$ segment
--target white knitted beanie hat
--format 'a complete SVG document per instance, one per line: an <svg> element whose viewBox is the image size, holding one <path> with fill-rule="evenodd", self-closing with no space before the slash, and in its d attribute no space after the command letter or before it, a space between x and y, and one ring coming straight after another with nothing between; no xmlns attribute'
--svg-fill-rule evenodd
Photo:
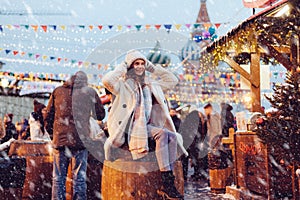
<svg viewBox="0 0 300 200"><path fill-rule="evenodd" d="M145 56L143 54L136 50L132 50L128 51L126 56L125 59L126 64L127 62L128 69L134 61L138 59L141 59L145 61L146 63L147 61L147 60Z"/></svg>

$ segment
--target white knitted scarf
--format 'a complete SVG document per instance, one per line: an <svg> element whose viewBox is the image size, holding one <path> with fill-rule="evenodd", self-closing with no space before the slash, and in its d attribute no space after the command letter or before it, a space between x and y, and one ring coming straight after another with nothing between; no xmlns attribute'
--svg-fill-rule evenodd
<svg viewBox="0 0 300 200"><path fill-rule="evenodd" d="M152 106L152 102L151 93L150 89L148 85L146 85L142 88L139 83L138 85L138 89L136 95L137 99L136 110L135 108L133 123L131 131L129 135L129 150L130 150L134 160L137 159L144 157L148 152L148 139L147 124L150 119L150 117Z"/></svg>

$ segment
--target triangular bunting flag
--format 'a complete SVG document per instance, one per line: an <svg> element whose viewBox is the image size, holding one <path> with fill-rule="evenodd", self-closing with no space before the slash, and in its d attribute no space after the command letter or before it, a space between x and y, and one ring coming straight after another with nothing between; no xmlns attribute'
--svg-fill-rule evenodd
<svg viewBox="0 0 300 200"><path fill-rule="evenodd" d="M18 54L18 51L13 51L13 54L16 55Z"/></svg>
<svg viewBox="0 0 300 200"><path fill-rule="evenodd" d="M64 58L64 62L67 62L68 60L68 58Z"/></svg>
<svg viewBox="0 0 300 200"><path fill-rule="evenodd" d="M84 67L86 67L87 68L90 64L90 62L87 62L87 61L83 63Z"/></svg>
<svg viewBox="0 0 300 200"><path fill-rule="evenodd" d="M66 30L66 26L65 25L61 25L60 27L62 30Z"/></svg>
<svg viewBox="0 0 300 200"><path fill-rule="evenodd" d="M125 26L129 29L131 29L132 26L131 25L127 25Z"/></svg>
<svg viewBox="0 0 300 200"><path fill-rule="evenodd" d="M203 24L205 28L205 30L208 30L211 25L210 23L205 23Z"/></svg>
<svg viewBox="0 0 300 200"><path fill-rule="evenodd" d="M81 66L83 62L82 61L78 61L78 65Z"/></svg>
<svg viewBox="0 0 300 200"><path fill-rule="evenodd" d="M53 28L54 31L56 31L57 27L56 25L49 25L49 27Z"/></svg>
<svg viewBox="0 0 300 200"><path fill-rule="evenodd" d="M41 28L45 31L43 32L47 32L47 25L41 25Z"/></svg>
<svg viewBox="0 0 300 200"><path fill-rule="evenodd" d="M31 25L31 26L36 33L38 29L38 25Z"/></svg>
<svg viewBox="0 0 300 200"><path fill-rule="evenodd" d="M58 57L57 60L59 62L60 62L62 58Z"/></svg>
<svg viewBox="0 0 300 200"><path fill-rule="evenodd" d="M98 25L99 30L102 30L103 26L102 25Z"/></svg>
<svg viewBox="0 0 300 200"><path fill-rule="evenodd" d="M120 31L122 30L122 25L117 25L117 30Z"/></svg>
<svg viewBox="0 0 300 200"><path fill-rule="evenodd" d="M24 27L28 30L29 29L29 25L24 25Z"/></svg>
<svg viewBox="0 0 300 200"><path fill-rule="evenodd" d="M185 26L189 29L191 25L192 24L185 24Z"/></svg>
<svg viewBox="0 0 300 200"><path fill-rule="evenodd" d="M76 61L77 60L71 60L71 62L73 65Z"/></svg>
<svg viewBox="0 0 300 200"><path fill-rule="evenodd" d="M89 25L89 29L92 31L94 27L93 25Z"/></svg>
<svg viewBox="0 0 300 200"><path fill-rule="evenodd" d="M27 53L24 52L21 52L20 55L23 56Z"/></svg>
<svg viewBox="0 0 300 200"><path fill-rule="evenodd" d="M111 29L113 28L113 25L108 25L108 28Z"/></svg>
<svg viewBox="0 0 300 200"><path fill-rule="evenodd" d="M136 29L139 31L141 29L142 25L135 25Z"/></svg>
<svg viewBox="0 0 300 200"><path fill-rule="evenodd" d="M102 65L100 64L98 64L98 70L100 70Z"/></svg>
<svg viewBox="0 0 300 200"><path fill-rule="evenodd" d="M28 56L31 57L33 56L33 53L28 53Z"/></svg>
<svg viewBox="0 0 300 200"><path fill-rule="evenodd" d="M148 30L151 28L151 25L147 24L146 26L145 24L145 29Z"/></svg>
<svg viewBox="0 0 300 200"><path fill-rule="evenodd" d="M166 24L164 25L165 29L167 29L169 32L172 27L172 25L170 24Z"/></svg>
<svg viewBox="0 0 300 200"><path fill-rule="evenodd" d="M12 25L6 25L8 29L12 30L10 29L12 29Z"/></svg>
<svg viewBox="0 0 300 200"><path fill-rule="evenodd" d="M47 55L43 55L42 58L44 60L46 60L48 56Z"/></svg>
<svg viewBox="0 0 300 200"><path fill-rule="evenodd" d="M216 23L215 25L217 29L220 27L221 23Z"/></svg>
<svg viewBox="0 0 300 200"><path fill-rule="evenodd" d="M156 24L158 25L154 25L157 30L159 30L161 26L162 25Z"/></svg>
<svg viewBox="0 0 300 200"><path fill-rule="evenodd" d="M78 25L78 27L84 29L86 27L83 25Z"/></svg>
<svg viewBox="0 0 300 200"><path fill-rule="evenodd" d="M198 23L196 23L193 25L195 29L199 28L200 26L200 24Z"/></svg>
<svg viewBox="0 0 300 200"><path fill-rule="evenodd" d="M37 59L41 56L38 54L36 54L35 57Z"/></svg>
<svg viewBox="0 0 300 200"><path fill-rule="evenodd" d="M15 28L19 29L20 27L20 25L14 25Z"/></svg>
<svg viewBox="0 0 300 200"><path fill-rule="evenodd" d="M1 24L0 27L0 31L3 32L3 29Z"/></svg>
<svg viewBox="0 0 300 200"><path fill-rule="evenodd" d="M175 24L176 31L177 30L179 30L181 28L181 24Z"/></svg>
<svg viewBox="0 0 300 200"><path fill-rule="evenodd" d="M52 56L50 56L50 60L53 60L57 57Z"/></svg>
<svg viewBox="0 0 300 200"><path fill-rule="evenodd" d="M12 50L5 50L6 54L9 54L11 51Z"/></svg>

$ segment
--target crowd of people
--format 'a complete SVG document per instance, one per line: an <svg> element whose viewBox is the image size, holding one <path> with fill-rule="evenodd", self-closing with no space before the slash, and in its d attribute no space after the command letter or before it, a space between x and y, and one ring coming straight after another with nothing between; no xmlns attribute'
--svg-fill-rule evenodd
<svg viewBox="0 0 300 200"><path fill-rule="evenodd" d="M188 150L189 156L181 156L180 160L182 161L184 179L187 180L189 167L193 168L193 173L190 178L191 181L209 180L208 171L208 153L216 150L221 151L225 151L227 147L222 145L221 141L222 137L229 137L229 128L235 128L235 118L232 112L233 107L229 104L225 103L220 103L221 110L220 114L213 109L213 105L210 103L205 104L202 108L197 109L196 107L188 105L186 106L180 106L176 103L172 102L170 108L170 114L177 131L183 136L184 147Z"/></svg>
<svg viewBox="0 0 300 200"><path fill-rule="evenodd" d="M8 155L9 147L11 143L16 140L40 140L49 141L51 140L50 136L44 128L44 123L42 114L42 110L46 107L44 104L34 99L33 102L33 112L29 113L28 119L24 118L14 123L13 121L14 113L8 113L4 115L3 122L1 122L0 137L0 144L3 144L0 152L0 157L7 157Z"/></svg>
<svg viewBox="0 0 300 200"><path fill-rule="evenodd" d="M178 83L178 78L171 72L161 66L152 64L140 51L132 50L127 53L124 61L113 70L104 75L103 82L107 95L105 102L109 108L104 108L104 103L93 88L89 87L87 75L81 71L77 72L61 86L57 87L53 92L46 106L36 100L33 101L34 109L29 118L13 124L13 114L5 114L4 119L4 133L1 140L3 156L7 156L9 143L15 140L42 140L51 141L53 148L53 166L52 199L66 199L66 181L68 167L71 161L74 163L72 171L73 175L73 195L78 199L86 199L86 176L88 151L87 146L91 143L90 132L90 116L101 122L107 114L107 122L101 124L107 138L104 144L104 154L106 160L113 160L112 151L116 148L122 148L126 146L133 160L142 161L149 152L149 138L155 142L155 156L161 173L162 187L157 192L166 199L183 199L183 195L179 193L174 183L173 165L176 160L182 160L184 179L187 180L189 162L194 169L194 173L190 178L195 181L203 178L208 179L207 171L208 163L207 153L216 149L221 151L223 147L220 140L223 136L227 137L229 128L234 128L234 117L231 111L233 106L223 103L221 114L214 111L212 104L208 103L204 107L204 114L196 109L189 109L189 113L183 113L179 106L170 106L163 91L173 87Z"/></svg>

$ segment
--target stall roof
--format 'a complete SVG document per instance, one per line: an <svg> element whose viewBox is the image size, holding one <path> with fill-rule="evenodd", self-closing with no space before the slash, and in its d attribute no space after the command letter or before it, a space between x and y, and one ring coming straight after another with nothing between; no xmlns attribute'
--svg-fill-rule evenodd
<svg viewBox="0 0 300 200"><path fill-rule="evenodd" d="M201 62L208 66L210 65L213 67L218 66L218 62L228 55L237 60L236 63L247 63L249 60L249 53L260 53L262 59L268 62L273 61L280 63L289 70L296 67L300 63L299 52L299 45L296 43L300 43L299 37L300 29L300 0L283 0L252 16L227 33L226 35L215 41L210 45L205 48L202 52Z"/></svg>
<svg viewBox="0 0 300 200"><path fill-rule="evenodd" d="M284 6L287 2L288 4L289 0L283 0L271 6L256 14L251 16L247 19L239 24L236 28L234 28L230 31L224 36L215 41L211 44L207 46L205 50L208 52L211 52L216 46L221 45L227 41L228 39L228 38L232 37L236 34L237 34L239 30L243 29L248 26L249 26L257 19L261 17L263 17L269 14L279 7Z"/></svg>

